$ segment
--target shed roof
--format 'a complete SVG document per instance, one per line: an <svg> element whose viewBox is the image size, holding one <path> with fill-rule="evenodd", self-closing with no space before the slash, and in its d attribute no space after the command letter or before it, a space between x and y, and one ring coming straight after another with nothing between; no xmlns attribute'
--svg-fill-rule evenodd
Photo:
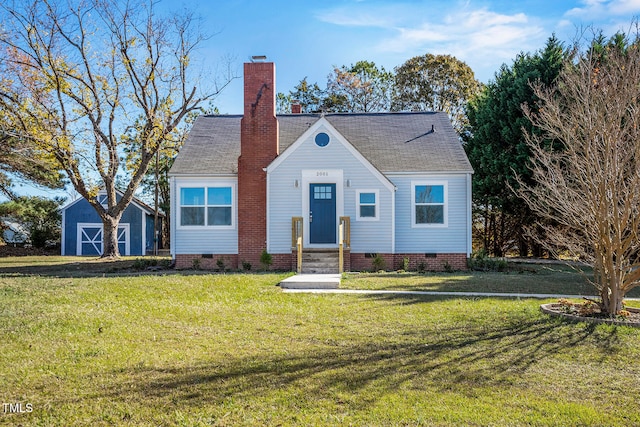
<svg viewBox="0 0 640 427"><path fill-rule="evenodd" d="M144 211L149 215L154 215L155 211L153 207L143 202L138 198L134 196L130 204ZM59 208L60 213L61 212L66 210L77 203L85 200L85 198L80 196ZM103 188L98 191L98 195L107 194ZM124 193L116 188L116 192L120 197ZM162 212L158 212L159 217L164 217L164 214Z"/></svg>
<svg viewBox="0 0 640 427"><path fill-rule="evenodd" d="M457 134L453 128L446 113L440 112L406 112L402 113L366 113L296 114L278 115L280 154L286 150L311 126L323 117L338 131L366 158L382 173L419 172L473 172ZM198 118L170 171L171 175L228 175L237 173L237 161L240 154L240 127L241 115L206 115Z"/></svg>

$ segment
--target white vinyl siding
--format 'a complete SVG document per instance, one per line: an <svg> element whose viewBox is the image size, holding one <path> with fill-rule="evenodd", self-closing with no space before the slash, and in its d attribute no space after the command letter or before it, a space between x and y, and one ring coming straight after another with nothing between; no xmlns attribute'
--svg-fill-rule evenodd
<svg viewBox="0 0 640 427"><path fill-rule="evenodd" d="M296 216L303 217L305 233L308 233L308 210L304 210L308 203L305 199L308 195L308 183L335 182L338 195L337 216L349 216L351 220L351 252L370 252L391 253L393 249L393 189L389 182L378 176L373 172L370 164L365 164L350 151L334 130L320 126L307 135L300 145L292 147L293 151L287 153L288 157L276 167L268 172L268 252L273 253L291 253L291 217ZM356 221L358 207L356 201L356 192L363 189L376 193L378 221ZM332 141L325 147L317 147L314 139L317 132L326 132ZM336 179L341 174L342 179Z"/></svg>
<svg viewBox="0 0 640 427"><path fill-rule="evenodd" d="M171 248L172 254L236 254L238 250L237 217L237 178L201 178L171 177L171 192L172 212L177 213L171 217L171 233L172 237ZM202 189L198 194L203 196L203 201L191 199L187 207L199 207L202 215L199 225L182 225L181 198L183 189Z"/></svg>

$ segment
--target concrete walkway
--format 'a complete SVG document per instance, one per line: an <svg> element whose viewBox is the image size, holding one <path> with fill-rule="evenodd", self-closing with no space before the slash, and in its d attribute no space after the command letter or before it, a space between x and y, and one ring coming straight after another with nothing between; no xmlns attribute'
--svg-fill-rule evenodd
<svg viewBox="0 0 640 427"><path fill-rule="evenodd" d="M581 299L585 298L598 299L598 296L580 295L542 294L518 293L465 292L437 291L413 291L391 290L368 290L338 289L342 278L340 274L298 274L289 277L281 281L279 285L285 293L337 294L385 295L408 296L438 296L471 297L515 298L522 299L530 298L541 299L558 299L562 298L573 299ZM640 301L640 298L624 298L628 301Z"/></svg>
<svg viewBox="0 0 640 427"><path fill-rule="evenodd" d="M324 294L353 294L376 295L421 296L446 296L469 297L486 297L509 298L519 298L524 299L528 298L545 299L557 299L561 298L574 299L581 299L585 297L596 299L596 296L574 295L542 294L510 293L462 292L430 291L406 291L384 290L362 290L340 289L282 289L286 293L301 293ZM628 301L640 301L640 298L624 298Z"/></svg>
<svg viewBox="0 0 640 427"><path fill-rule="evenodd" d="M281 281L279 284L283 289L288 290L337 290L341 282L341 274L296 274Z"/></svg>

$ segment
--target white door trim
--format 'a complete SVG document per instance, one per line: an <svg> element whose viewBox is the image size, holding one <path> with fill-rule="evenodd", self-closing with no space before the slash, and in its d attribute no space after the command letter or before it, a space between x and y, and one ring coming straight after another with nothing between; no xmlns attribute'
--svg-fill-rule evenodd
<svg viewBox="0 0 640 427"><path fill-rule="evenodd" d="M303 223L304 246L311 248L337 248L339 243L331 244L310 244L310 226L309 222L310 196L310 184L321 183L336 184L336 222L339 222L339 218L344 215L344 205L343 170L336 170L324 169L322 170L302 170L302 201ZM338 242L338 235L339 231L338 224L336 226L336 237L335 241Z"/></svg>
<svg viewBox="0 0 640 427"><path fill-rule="evenodd" d="M82 243L92 243L97 252L101 255L103 252L103 223L77 223L76 255L82 256ZM122 223L118 225L118 235L122 229L124 233L125 252L124 256L130 256L130 223ZM87 241L83 239L83 230L85 228L100 228L100 237L99 241L94 239ZM90 237L84 233L84 234L89 240ZM119 243L122 240L118 239Z"/></svg>

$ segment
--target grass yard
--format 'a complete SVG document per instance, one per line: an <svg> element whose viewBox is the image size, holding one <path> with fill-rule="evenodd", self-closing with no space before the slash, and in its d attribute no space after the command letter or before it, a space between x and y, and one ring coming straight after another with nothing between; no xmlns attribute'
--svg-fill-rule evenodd
<svg viewBox="0 0 640 427"><path fill-rule="evenodd" d="M483 272L479 271L469 272L437 273L418 274L414 273L397 273L393 272L384 274L348 273L341 287L352 289L440 291L453 292L479 292L502 293L549 294L592 296L598 294L594 287L586 282L585 276L579 273L573 268L563 264L555 264L509 263L510 269L506 272ZM640 288L635 288L627 296L631 298L640 298ZM588 277L592 277L592 271L587 268L582 268L583 273ZM381 276L385 279L392 280L381 280Z"/></svg>
<svg viewBox="0 0 640 427"><path fill-rule="evenodd" d="M626 327L567 323L539 313L540 300L521 300L449 297L284 294L276 285L283 276L275 274L235 275L198 274L138 275L114 272L84 277L46 272L46 263L41 261L36 274L27 274L29 260L0 262L0 403L31 405L32 413L0 413L0 425L48 426L165 425L179 426L294 425L559 426L617 426L640 425L640 410L636 399L640 392L640 330ZM562 286L576 280L570 271L562 274L525 271L519 274L484 273L437 275L356 275L344 281L347 287L442 289L515 291L525 283L547 283L540 288Z"/></svg>

